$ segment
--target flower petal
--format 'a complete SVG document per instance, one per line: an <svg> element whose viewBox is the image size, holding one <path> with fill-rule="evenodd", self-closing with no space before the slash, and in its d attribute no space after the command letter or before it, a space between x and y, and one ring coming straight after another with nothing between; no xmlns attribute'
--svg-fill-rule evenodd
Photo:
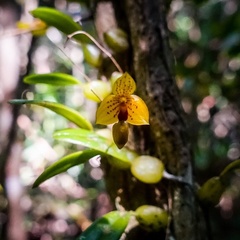
<svg viewBox="0 0 240 240"><path fill-rule="evenodd" d="M127 103L128 107L128 117L127 122L133 125L148 125L149 123L149 112L147 107L144 101L139 97L135 95L131 95L130 98L132 99Z"/></svg>
<svg viewBox="0 0 240 240"><path fill-rule="evenodd" d="M113 91L112 89L113 94L118 95L123 95L127 96L132 94L135 90L136 89L136 85L132 77L126 72L122 75L122 76L117 79L113 86Z"/></svg>
<svg viewBox="0 0 240 240"><path fill-rule="evenodd" d="M114 95L110 94L112 95L107 96L101 103L98 109L97 108L96 119L96 124L100 124L107 125L114 123L118 121L119 105L118 98Z"/></svg>

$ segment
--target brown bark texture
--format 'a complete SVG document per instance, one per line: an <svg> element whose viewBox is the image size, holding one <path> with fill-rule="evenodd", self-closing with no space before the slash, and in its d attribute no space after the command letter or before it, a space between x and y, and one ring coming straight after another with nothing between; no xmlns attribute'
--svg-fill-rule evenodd
<svg viewBox="0 0 240 240"><path fill-rule="evenodd" d="M149 154L157 157L163 161L168 172L176 176L181 178L181 181L169 181L165 180L156 185L147 185L133 179L129 172L124 171L120 171L108 165L105 166L106 178L106 185L112 199L118 198L122 206L126 209L130 209L134 210L139 206L143 204L150 204L161 206L166 202L171 215L171 223L167 234L166 239L189 240L206 239L205 222L203 218L195 196L192 175L191 150L187 134L187 127L185 123L178 90L175 82L173 70L173 57L169 44L168 31L166 21L166 3L162 0L128 0L120 1L112 0L112 5L114 10L117 25L128 33L130 45L129 53L124 55L126 64L123 68L130 72L137 84L137 93L146 103L149 109L150 115L150 126L133 128L133 144L136 150L141 154ZM145 235L140 231L138 233L134 232L134 239L159 239L160 235L153 236ZM102 1L97 4L103 4Z"/></svg>

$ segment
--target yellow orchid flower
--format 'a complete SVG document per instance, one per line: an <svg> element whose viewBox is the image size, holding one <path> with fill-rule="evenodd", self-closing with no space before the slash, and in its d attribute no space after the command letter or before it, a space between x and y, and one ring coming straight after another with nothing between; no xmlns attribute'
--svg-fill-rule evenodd
<svg viewBox="0 0 240 240"><path fill-rule="evenodd" d="M144 101L140 97L131 94L136 90L136 85L134 81L130 75L126 72L120 77L119 77L113 85L112 94L103 99L97 111L96 116L96 123L99 124L108 125L117 122L127 122L133 125L149 125L149 114L148 109Z"/></svg>

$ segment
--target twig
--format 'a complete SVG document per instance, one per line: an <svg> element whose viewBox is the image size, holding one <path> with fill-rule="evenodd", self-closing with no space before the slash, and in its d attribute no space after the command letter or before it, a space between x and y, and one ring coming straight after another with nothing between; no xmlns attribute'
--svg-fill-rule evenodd
<svg viewBox="0 0 240 240"><path fill-rule="evenodd" d="M123 71L119 64L118 64L116 60L112 55L111 53L107 51L104 47L99 44L96 39L86 32L84 31L79 30L81 31L77 31L69 35L68 36L66 41L65 44L66 45L69 39L70 39L74 36L80 34L86 35L97 47L109 57L120 73L123 73Z"/></svg>

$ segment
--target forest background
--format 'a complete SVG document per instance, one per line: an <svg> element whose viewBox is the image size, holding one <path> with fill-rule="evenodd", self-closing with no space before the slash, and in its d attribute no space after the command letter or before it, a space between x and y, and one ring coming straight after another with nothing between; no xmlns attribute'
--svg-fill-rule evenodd
<svg viewBox="0 0 240 240"><path fill-rule="evenodd" d="M33 17L28 12L41 5L50 6L69 14L76 20L80 20L85 30L95 37L99 36L99 42L104 43L101 33L115 26L117 22L109 15L101 22L94 22L101 14L112 13L111 2L104 2L98 6L97 13L93 2L89 1L66 2L62 1L0 1L0 85L0 149L1 183L8 182L9 196L6 195L2 184L0 195L0 236L4 236L7 231L6 226L11 229L12 239L72 239L79 234L86 224L113 209L103 178L103 170L98 166L88 163L73 168L45 182L37 188L32 189L32 184L45 168L66 154L78 150L77 146L53 140L52 135L55 131L69 126L69 121L41 107L11 107L7 101L16 98L34 97L39 100L57 101L79 110L94 123L96 104L92 101L86 101L79 87L53 87L49 85L36 85L35 87L23 84L23 78L30 73L63 72L72 74L77 78L82 79L80 72L84 72L92 79L97 79L103 72L107 77L115 70L108 59L100 60L100 49L94 48L87 50L72 42L64 46L66 36L54 28L49 28L45 35L37 37L27 33L22 34L16 24L18 21L31 22ZM212 177L218 176L225 166L239 158L240 152L239 104L240 46L240 6L237 0L186 1L174 0L163 3L166 9L170 45L173 55L174 74L181 99L181 104L185 112L184 117L187 127L186 135L190 140L193 157L194 179L200 186ZM222 195L218 205L209 207L209 219L212 239L239 239L240 231L239 190L240 186L238 172L231 176L231 182ZM119 60L122 66L127 63Z"/></svg>

